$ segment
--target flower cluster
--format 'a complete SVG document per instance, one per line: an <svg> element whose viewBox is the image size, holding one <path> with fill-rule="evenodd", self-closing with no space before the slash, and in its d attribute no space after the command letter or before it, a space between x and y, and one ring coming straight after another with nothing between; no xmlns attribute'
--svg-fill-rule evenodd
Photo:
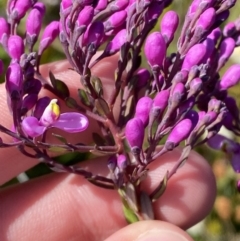
<svg viewBox="0 0 240 241"><path fill-rule="evenodd" d="M205 143L211 147L226 152L235 171L240 173L240 145L218 134L223 126L239 137L240 133L239 111L235 99L228 94L228 90L240 82L240 64L234 64L227 69L224 74L220 75L221 70L229 59L235 48L240 45L240 19L227 23L228 16L236 1L230 0L193 0L188 10L179 36L175 53L168 53L179 25L179 17L177 12L164 10L173 2L168 0L61 0L59 19L48 24L40 35L42 23L46 10L43 2L35 0L8 0L6 11L7 18L0 17L0 44L12 60L6 70L6 85L7 98L6 102L13 117L13 128L9 130L0 124L0 130L13 137L13 144L1 143L1 147L10 146L21 146L20 150L23 154L40 159L50 166L55 171L72 172L83 176L96 185L106 188L117 189L123 201L125 215L129 222L148 218L153 219L152 203L163 194L168 181L187 159L192 149ZM50 84L42 75L39 67L42 54L58 38L72 70L78 73L83 88L78 90L79 100L72 98L66 81L57 79L49 72ZM102 153L109 155L108 169L111 175L105 176L95 175L81 168L65 166L55 162L47 152L53 147L60 147L66 151L72 151ZM159 180L159 186L149 195L142 191L140 184L147 174L149 164L167 152L171 151L180 144L184 146L181 155L173 168L167 172L163 180ZM101 133L93 135L94 145L70 143L60 136L61 144L52 144L46 142L46 132L52 132L53 127L72 133L84 131L88 126L88 117L98 121ZM91 68L103 59L116 54L119 56L117 68L115 72L114 87L107 101L104 96L104 85L99 76L91 75ZM38 97L42 88L46 88L58 98L51 100L47 97ZM59 100L62 100L68 107L73 108L74 112L60 113ZM25 34L20 34L19 29L26 15ZM92 58L100 48L104 50L96 60ZM28 153L24 146L31 147L36 154ZM144 68L140 65L145 58L149 68ZM120 110L117 119L113 113L116 108ZM0 60L0 72L2 75L4 67ZM161 148L157 147L165 140ZM162 16L160 24L158 20ZM38 42L38 48L34 45Z"/></svg>

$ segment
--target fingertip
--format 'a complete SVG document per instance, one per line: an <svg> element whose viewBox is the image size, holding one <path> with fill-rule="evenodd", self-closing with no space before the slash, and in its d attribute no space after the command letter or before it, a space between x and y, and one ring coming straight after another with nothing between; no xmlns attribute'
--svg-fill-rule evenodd
<svg viewBox="0 0 240 241"><path fill-rule="evenodd" d="M105 240L106 241L156 241L160 240L169 241L193 241L191 237L188 234L178 227L172 224L166 222L160 221L142 221L127 226L118 231Z"/></svg>

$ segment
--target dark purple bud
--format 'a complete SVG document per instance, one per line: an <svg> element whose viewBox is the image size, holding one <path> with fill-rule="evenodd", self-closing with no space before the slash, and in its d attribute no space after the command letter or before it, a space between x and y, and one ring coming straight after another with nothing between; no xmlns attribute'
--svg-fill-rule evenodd
<svg viewBox="0 0 240 241"><path fill-rule="evenodd" d="M83 46L86 46L90 44L94 44L96 47L96 48L100 45L102 38L103 40L104 34L104 26L102 22L95 22L90 25L90 26L86 31L83 38Z"/></svg>
<svg viewBox="0 0 240 241"><path fill-rule="evenodd" d="M26 36L27 42L31 45L32 45L36 42L42 26L42 21L46 10L44 4L39 2L40 3L36 3L33 8L30 12L27 18L26 23Z"/></svg>
<svg viewBox="0 0 240 241"><path fill-rule="evenodd" d="M142 146L144 138L144 126L142 120L138 118L134 118L132 119L131 119L127 122L125 130L125 135L130 147L132 148L137 147L140 149L142 148Z"/></svg>
<svg viewBox="0 0 240 241"><path fill-rule="evenodd" d="M51 100L49 97L43 97L38 100L33 113L33 116L37 118L38 119L40 119L42 116L44 111L49 104Z"/></svg>
<svg viewBox="0 0 240 241"><path fill-rule="evenodd" d="M233 119L234 121L233 117L230 112L227 112L226 115L223 120L222 123L227 129L231 131L233 128Z"/></svg>
<svg viewBox="0 0 240 241"><path fill-rule="evenodd" d="M197 44L192 47L191 47L187 53L183 62L182 69L182 70L184 69L189 71L190 70L192 66L201 64L204 59L204 58L206 54L206 46L202 44Z"/></svg>
<svg viewBox="0 0 240 241"><path fill-rule="evenodd" d="M153 107L157 107L161 109L163 111L164 111L168 104L169 97L170 95L170 91L168 90L163 90L159 92L158 92L155 97L153 101Z"/></svg>
<svg viewBox="0 0 240 241"><path fill-rule="evenodd" d="M157 66L162 67L163 61L166 55L166 46L165 41L163 37L160 32L154 32L147 36L146 42L144 48L144 52L148 62L151 67Z"/></svg>
<svg viewBox="0 0 240 241"><path fill-rule="evenodd" d="M110 41L106 47L105 51L104 52L108 55L112 55L118 52L123 44L125 44L127 40L127 33L126 29L122 29L124 30L119 31L112 40L113 41Z"/></svg>
<svg viewBox="0 0 240 241"><path fill-rule="evenodd" d="M188 137L195 126L195 123L197 123L198 114L197 113L195 114L189 114L188 117L182 120L173 128L168 137L165 144L165 148L166 148L169 150L171 150L177 146L184 140ZM194 112L196 111L192 111L190 112Z"/></svg>
<svg viewBox="0 0 240 241"><path fill-rule="evenodd" d="M204 32L210 29L210 27L214 24L216 17L216 12L214 8L209 8L201 14L199 18L199 19L196 24L196 28L201 28Z"/></svg>
<svg viewBox="0 0 240 241"><path fill-rule="evenodd" d="M108 167L111 172L115 172L114 171L117 166L117 158L114 154L114 156L109 157L107 167L108 165Z"/></svg>
<svg viewBox="0 0 240 241"><path fill-rule="evenodd" d="M150 74L148 70L143 68L143 69L138 70L135 76L137 77L137 81L136 86L138 89L142 88L147 85L147 81L148 82L150 78Z"/></svg>
<svg viewBox="0 0 240 241"><path fill-rule="evenodd" d="M13 9L11 11L11 19L19 21L20 19L24 17L26 13L32 6L33 5L32 0L27 0L21 1L23 0L16 0Z"/></svg>
<svg viewBox="0 0 240 241"><path fill-rule="evenodd" d="M117 160L117 165L120 170L122 170L126 169L126 168L128 164L128 160L126 156L127 155L122 154L120 155L118 155Z"/></svg>
<svg viewBox="0 0 240 241"><path fill-rule="evenodd" d="M20 60L20 58L24 51L24 46L23 41L21 37L17 35L11 35L8 40L8 53L12 59Z"/></svg>
<svg viewBox="0 0 240 241"><path fill-rule="evenodd" d="M239 193L240 191L240 180L238 180L237 183L237 189Z"/></svg>
<svg viewBox="0 0 240 241"><path fill-rule="evenodd" d="M59 22L57 21L52 21L49 25L48 24L44 30L43 35L42 35L39 47L39 55L41 55L45 49L49 47L59 34Z"/></svg>
<svg viewBox="0 0 240 241"><path fill-rule="evenodd" d="M94 8L91 6L85 6L80 13L79 12L78 18L76 22L78 27L82 26L83 25L88 26L91 22L93 18L94 14Z"/></svg>
<svg viewBox="0 0 240 241"><path fill-rule="evenodd" d="M179 105L178 110L178 115L180 116L185 113L189 111L191 109L192 109L195 103L195 98L193 97L188 98L186 101L185 101Z"/></svg>
<svg viewBox="0 0 240 241"><path fill-rule="evenodd" d="M23 99L21 109L21 114L24 115L30 110L33 108L36 103L38 99L38 95L36 94L32 94L28 95Z"/></svg>
<svg viewBox="0 0 240 241"><path fill-rule="evenodd" d="M233 65L229 68L228 69L225 73L220 81L219 85L219 89L222 90L226 90L230 88L231 87L235 86L240 80L240 65L238 64L234 64L236 65Z"/></svg>
<svg viewBox="0 0 240 241"><path fill-rule="evenodd" d="M0 43L4 43L2 42L4 38L5 38L9 35L10 31L9 26L6 20L5 19L5 18L0 17Z"/></svg>
<svg viewBox="0 0 240 241"><path fill-rule="evenodd" d="M224 100L226 106L228 110L234 118L238 121L239 119L239 111L238 106L236 101L233 97L227 96Z"/></svg>
<svg viewBox="0 0 240 241"><path fill-rule="evenodd" d="M220 49L219 58L218 63L219 61L218 69L219 69L225 65L225 63L226 63L233 52L235 47L235 42L233 38L229 37L222 40L224 41L221 42Z"/></svg>
<svg viewBox="0 0 240 241"><path fill-rule="evenodd" d="M108 31L112 29L120 27L126 20L127 16L127 12L124 10L117 12L112 14L107 20L104 24L105 31Z"/></svg>
<svg viewBox="0 0 240 241"><path fill-rule="evenodd" d="M146 21L150 22L151 21L157 20L161 14L163 9L163 5L162 2L152 1L152 2L148 8L148 10L146 16Z"/></svg>
<svg viewBox="0 0 240 241"><path fill-rule="evenodd" d="M26 80L24 83L24 94L38 94L40 91L42 87L41 81L37 79L28 79L30 80Z"/></svg>
<svg viewBox="0 0 240 241"><path fill-rule="evenodd" d="M212 32L206 37L213 40L215 44L216 44L220 37L221 37L222 33L220 28L219 27L214 29L213 28Z"/></svg>
<svg viewBox="0 0 240 241"><path fill-rule="evenodd" d="M236 31L236 26L234 22L230 22L226 24L223 30L223 36L226 37L231 37Z"/></svg>
<svg viewBox="0 0 240 241"><path fill-rule="evenodd" d="M153 102L153 100L149 97L143 97L138 100L136 107L135 117L141 119L142 122L145 128L148 124L149 120L149 116L150 112Z"/></svg>
<svg viewBox="0 0 240 241"><path fill-rule="evenodd" d="M179 18L178 14L174 11L169 11L165 13L160 23L160 27L162 36L163 36L166 42L166 44L168 44L173 40L175 32L176 32L179 22Z"/></svg>
<svg viewBox="0 0 240 241"><path fill-rule="evenodd" d="M10 64L7 70L6 77L6 89L10 96L15 91L21 95L22 94L23 84L23 75L22 70L19 64L17 63L14 63Z"/></svg>

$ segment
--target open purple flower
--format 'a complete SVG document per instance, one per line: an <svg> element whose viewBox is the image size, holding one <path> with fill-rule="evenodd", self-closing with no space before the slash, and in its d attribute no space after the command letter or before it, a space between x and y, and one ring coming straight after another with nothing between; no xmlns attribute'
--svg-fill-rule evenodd
<svg viewBox="0 0 240 241"><path fill-rule="evenodd" d="M79 113L75 112L69 112L60 114L60 109L56 99L53 99L46 108L43 113L39 121L35 116L30 116L23 119L22 124L22 128L25 133L29 136L34 138L39 136L43 134L47 129L54 127L65 131L69 133L75 133L84 131L88 126L88 121L87 117Z"/></svg>

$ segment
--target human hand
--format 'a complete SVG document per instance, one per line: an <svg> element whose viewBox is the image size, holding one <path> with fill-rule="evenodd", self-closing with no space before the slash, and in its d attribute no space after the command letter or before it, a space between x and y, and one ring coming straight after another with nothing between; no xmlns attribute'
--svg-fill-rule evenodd
<svg viewBox="0 0 240 241"><path fill-rule="evenodd" d="M35 179L25 183L0 190L0 240L20 240L42 240L60 241L73 240L85 240L89 241L100 240L112 241L117 240L172 240L192 240L183 230L187 229L205 217L211 209L215 198L216 189L215 182L211 169L207 162L196 153L192 152L184 166L170 179L166 190L159 200L154 203L154 209L157 219L162 221L143 221L128 226L123 216L121 201L116 191L102 189L91 184L83 178L76 175L55 173ZM20 173L35 165L36 161L21 155L15 148L5 148L0 150L0 184L4 183ZM165 154L149 165L149 174L142 187L147 193L155 188L166 172L170 169L181 154L180 149L176 149L170 153ZM51 68L56 77L67 82L71 89L74 97L74 92L79 85L78 77L72 70L67 70L68 66L65 61L44 66L41 71L46 74ZM116 55L102 61L92 70L94 74L100 76L104 83L106 96L111 91L113 72L116 66ZM106 158L102 157L85 162L80 165L96 174L107 174ZM11 117L8 113L4 86L0 88L0 114L1 124L7 127L11 127ZM71 141L76 140L90 143L92 128L98 129L93 122L86 131L72 137ZM5 143L10 142L11 138L0 134ZM50 95L46 91L41 95Z"/></svg>

